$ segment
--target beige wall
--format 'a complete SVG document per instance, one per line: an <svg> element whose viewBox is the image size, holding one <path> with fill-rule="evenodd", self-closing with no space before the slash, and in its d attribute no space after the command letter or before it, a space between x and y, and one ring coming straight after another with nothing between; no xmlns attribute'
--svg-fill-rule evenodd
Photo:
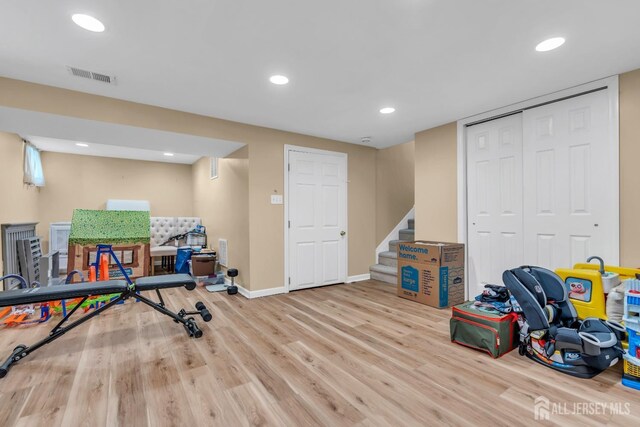
<svg viewBox="0 0 640 427"><path fill-rule="evenodd" d="M640 175L638 165L638 159L640 159L640 69L621 75L619 82L620 96L619 100L620 116L620 224L621 228L620 239L620 249L621 265L632 267L640 267L640 206Z"/></svg>
<svg viewBox="0 0 640 427"><path fill-rule="evenodd" d="M0 105L11 107L101 121L163 130L241 142L249 145L249 219L251 271L251 290L284 286L284 216L283 205L270 205L270 196L276 189L281 195L284 187L283 150L284 144L312 147L347 153L349 157L349 275L368 273L368 267L374 262L375 242L375 185L375 149L309 136L265 128L172 110L0 77Z"/></svg>
<svg viewBox="0 0 640 427"><path fill-rule="evenodd" d="M0 77L0 105L103 121L232 140L248 144L249 163L248 168L249 243L248 258L252 261L243 279L254 278L250 284L251 290L282 286L284 282L283 205L270 205L269 196L275 191L281 194L284 188L283 146L287 144L319 148L348 153L349 159L349 275L366 273L372 263L375 246L399 214L401 203L410 203L404 195L403 202L390 204L394 210L385 211L384 203L391 190L379 178L388 165L405 163L410 147L403 147L395 154L379 152L370 148L207 117L8 79ZM457 241L456 124L452 123L416 134L414 149L415 157L415 178L416 238ZM623 265L640 266L640 228L636 217L640 204L637 195L640 182L635 161L640 155L640 69L620 76L620 138L621 260ZM0 217L3 222L37 217L37 190L23 187L21 183L21 145L16 135L0 134L0 175L3 199L16 200L13 204L3 204ZM200 193L193 192L193 209L206 209L195 200ZM62 220L60 212L50 214L51 221ZM46 210L51 206L44 200L40 206ZM406 181L408 174L393 179Z"/></svg>
<svg viewBox="0 0 640 427"><path fill-rule="evenodd" d="M457 157L456 144L457 132L455 122L447 125L421 132L416 135L416 237L420 239L431 239L457 241L457 186L456 179ZM621 266L640 267L640 223L638 216L640 209L640 178L637 162L640 157L640 69L620 75L619 81L620 141L620 255Z"/></svg>
<svg viewBox="0 0 640 427"><path fill-rule="evenodd" d="M414 205L415 161L415 144L413 141L376 151L376 245L380 244Z"/></svg>
<svg viewBox="0 0 640 427"><path fill-rule="evenodd" d="M38 195L39 189L23 185L23 144L21 139L18 135L0 132L0 223L25 222L38 221ZM0 276L2 272L2 260L0 256ZM0 254L2 250L2 243L0 239Z"/></svg>
<svg viewBox="0 0 640 427"><path fill-rule="evenodd" d="M48 249L48 231L50 222L71 221L73 209L104 209L107 199L122 199L147 200L151 203L151 216L193 216L193 202L191 165L121 159L46 152L41 155L47 185L40 189L40 195L38 199L39 211L39 221L38 232L45 242L44 247Z"/></svg>
<svg viewBox="0 0 640 427"><path fill-rule="evenodd" d="M249 150L247 145L227 158L218 160L218 178L210 180L210 158L204 157L194 164L192 170L194 214L202 219L202 223L206 226L208 240L211 247L217 248L219 238L227 238L228 246L228 267L238 268L239 272L236 282L246 288L250 286L249 188Z"/></svg>
<svg viewBox="0 0 640 427"><path fill-rule="evenodd" d="M269 196L274 193L283 194L284 188L284 144L308 147L347 153L348 159L348 253L349 262L348 272L350 276L368 273L369 266L375 263L375 205L375 149L332 141L279 132L279 136L270 134L278 131L269 131L264 134L262 143L250 145L250 195L251 275L252 279L251 290L257 290L283 286L285 280L284 273L284 205L271 205Z"/></svg>
<svg viewBox="0 0 640 427"><path fill-rule="evenodd" d="M415 210L416 238L424 240L437 240L451 242L457 242L457 156L456 143L457 135L456 122L444 125L415 134Z"/></svg>

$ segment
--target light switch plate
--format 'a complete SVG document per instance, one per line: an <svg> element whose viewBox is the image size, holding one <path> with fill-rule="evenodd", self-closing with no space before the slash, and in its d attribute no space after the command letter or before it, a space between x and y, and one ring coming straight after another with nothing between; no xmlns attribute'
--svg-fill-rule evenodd
<svg viewBox="0 0 640 427"><path fill-rule="evenodd" d="M283 204L283 196L281 195L280 195L275 194L271 195L271 204Z"/></svg>

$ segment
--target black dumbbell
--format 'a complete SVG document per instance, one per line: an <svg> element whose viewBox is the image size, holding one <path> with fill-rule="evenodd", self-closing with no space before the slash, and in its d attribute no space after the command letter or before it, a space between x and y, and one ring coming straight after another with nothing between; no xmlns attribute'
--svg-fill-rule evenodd
<svg viewBox="0 0 640 427"><path fill-rule="evenodd" d="M211 314L204 304L200 301L198 301L195 305L196 310L198 310L201 316L205 322L209 322L212 318Z"/></svg>
<svg viewBox="0 0 640 427"><path fill-rule="evenodd" d="M231 268L227 270L227 274L231 279L231 285L227 287L227 292L229 295L233 295L238 293L238 287L235 285L234 280L238 275L238 270L234 268Z"/></svg>

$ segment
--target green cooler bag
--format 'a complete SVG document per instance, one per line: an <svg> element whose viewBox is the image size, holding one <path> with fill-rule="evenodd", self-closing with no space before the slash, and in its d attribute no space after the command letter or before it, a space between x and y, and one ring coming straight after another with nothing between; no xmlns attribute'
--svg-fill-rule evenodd
<svg viewBox="0 0 640 427"><path fill-rule="evenodd" d="M517 313L504 314L489 308L474 306L475 302L471 301L452 307L452 317L450 321L450 332L452 342L489 353L492 357L497 358L507 353L517 346L519 341L519 330L517 322Z"/></svg>

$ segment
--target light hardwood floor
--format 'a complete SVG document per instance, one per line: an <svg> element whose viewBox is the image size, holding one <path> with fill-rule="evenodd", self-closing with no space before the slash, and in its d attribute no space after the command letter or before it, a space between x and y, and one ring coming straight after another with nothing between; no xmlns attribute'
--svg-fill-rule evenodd
<svg viewBox="0 0 640 427"><path fill-rule="evenodd" d="M549 425L637 425L640 418L640 392L620 385L621 365L591 380L576 379L545 368L512 352L498 360L450 342L448 321L451 310L438 310L396 297L394 287L374 280L353 284L332 286L253 300L242 297L179 289L164 293L169 306L191 308L197 300L205 301L215 318L211 323L198 322L205 334L200 340L188 338L182 327L144 305L130 301L103 314L19 362L0 383L0 426L102 426L166 426L325 425L390 425L534 425L533 400L540 395L572 412L573 402L622 405L619 409L632 411L630 415L612 416L609 412L586 416L551 415ZM0 355L3 359L19 343L31 344L51 328L51 324L0 330Z"/></svg>

